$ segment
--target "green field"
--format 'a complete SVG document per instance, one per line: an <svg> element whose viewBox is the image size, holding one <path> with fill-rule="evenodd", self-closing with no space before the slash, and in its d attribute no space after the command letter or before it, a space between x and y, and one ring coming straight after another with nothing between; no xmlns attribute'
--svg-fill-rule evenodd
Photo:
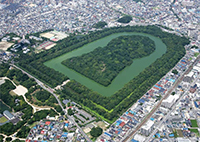
<svg viewBox="0 0 200 142"><path fill-rule="evenodd" d="M0 118L0 123L3 123L7 121L8 119L3 116L3 117Z"/></svg>
<svg viewBox="0 0 200 142"><path fill-rule="evenodd" d="M190 129L190 131L195 133L197 135L195 136L200 136L199 133L198 129Z"/></svg>
<svg viewBox="0 0 200 142"><path fill-rule="evenodd" d="M197 120L191 120L192 126L193 127L198 127L197 122Z"/></svg>

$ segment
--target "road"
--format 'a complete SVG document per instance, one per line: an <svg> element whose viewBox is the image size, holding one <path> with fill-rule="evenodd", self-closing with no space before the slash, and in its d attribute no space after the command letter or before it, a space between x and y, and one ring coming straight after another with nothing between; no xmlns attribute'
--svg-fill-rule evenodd
<svg viewBox="0 0 200 142"><path fill-rule="evenodd" d="M53 89L36 78L28 73L22 69L13 64L10 65L12 66L22 71L22 72L26 74L31 78L35 79L35 80L38 84L39 85L44 89L51 93L56 99L58 103L62 109L63 111L70 121L71 121L76 125L80 132L85 138L87 141L88 142L92 142L90 138L85 134L81 128L74 120L71 116L69 116L63 107L58 97L54 92L54 89Z"/></svg>
<svg viewBox="0 0 200 142"><path fill-rule="evenodd" d="M130 141L130 137L131 139L133 135L146 123L157 110L161 105L163 100L166 99L170 94L171 96L172 91L178 86L183 79L185 75L189 73L192 69L194 64L195 64L199 61L200 57L199 55L197 59L196 57L196 59L188 69L180 76L173 86L173 87L168 90L166 94L160 101L152 110L147 116L136 128L132 133L123 140L121 141L123 142Z"/></svg>

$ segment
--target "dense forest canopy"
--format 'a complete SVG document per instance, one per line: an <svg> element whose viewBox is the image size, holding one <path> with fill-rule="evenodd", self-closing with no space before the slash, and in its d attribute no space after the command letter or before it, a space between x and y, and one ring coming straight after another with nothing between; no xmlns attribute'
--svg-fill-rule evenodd
<svg viewBox="0 0 200 142"><path fill-rule="evenodd" d="M126 15L117 20L118 22L123 23L129 23L132 19L132 17L128 15Z"/></svg>
<svg viewBox="0 0 200 142"><path fill-rule="evenodd" d="M133 61L133 59L140 58L151 54L155 49L155 44L150 38L142 36L136 35L132 35L130 36L121 36L112 40L108 43L106 47L100 47L89 53L77 57L73 57L62 62L63 64L72 69L101 84L101 85L108 86L112 81L118 74L118 73L126 67L131 65Z"/></svg>
<svg viewBox="0 0 200 142"><path fill-rule="evenodd" d="M97 28L102 28L106 26L108 24L104 21L99 21L99 22L94 24L93 27L99 29Z"/></svg>

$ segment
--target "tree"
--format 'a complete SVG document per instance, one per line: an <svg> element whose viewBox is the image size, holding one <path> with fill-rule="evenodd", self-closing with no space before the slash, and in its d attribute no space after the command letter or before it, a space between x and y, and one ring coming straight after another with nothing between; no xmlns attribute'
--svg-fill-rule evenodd
<svg viewBox="0 0 200 142"><path fill-rule="evenodd" d="M6 142L8 142L12 141L12 138L11 137L7 137L6 140Z"/></svg>
<svg viewBox="0 0 200 142"><path fill-rule="evenodd" d="M0 142L3 142L4 136L2 135L0 135Z"/></svg>
<svg viewBox="0 0 200 142"><path fill-rule="evenodd" d="M17 137L24 138L26 138L30 130L30 128L26 126L23 126L17 134Z"/></svg>
<svg viewBox="0 0 200 142"><path fill-rule="evenodd" d="M117 22L124 23L129 23L132 19L132 17L128 15L126 15L124 16L116 21L119 21Z"/></svg>
<svg viewBox="0 0 200 142"><path fill-rule="evenodd" d="M102 28L106 26L108 24L104 21L100 21L92 26L95 28Z"/></svg>
<svg viewBox="0 0 200 142"><path fill-rule="evenodd" d="M177 76L178 72L175 68L173 71L172 69L172 73L176 74Z"/></svg>
<svg viewBox="0 0 200 142"><path fill-rule="evenodd" d="M70 115L70 116L74 114L71 108L69 108L68 111L68 115Z"/></svg>
<svg viewBox="0 0 200 142"><path fill-rule="evenodd" d="M25 142L23 140L15 139L15 140L11 142Z"/></svg>
<svg viewBox="0 0 200 142"><path fill-rule="evenodd" d="M93 136L95 138L99 137L102 133L103 132L102 128L98 127L94 128L96 127L93 127L90 132L91 136Z"/></svg>

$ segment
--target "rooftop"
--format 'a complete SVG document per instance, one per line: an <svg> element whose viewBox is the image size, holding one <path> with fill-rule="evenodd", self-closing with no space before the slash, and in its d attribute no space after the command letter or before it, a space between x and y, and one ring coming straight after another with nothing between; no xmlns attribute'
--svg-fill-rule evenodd
<svg viewBox="0 0 200 142"><path fill-rule="evenodd" d="M149 120L145 123L146 124L142 126L142 129L149 130L154 124L155 123L151 120Z"/></svg>

